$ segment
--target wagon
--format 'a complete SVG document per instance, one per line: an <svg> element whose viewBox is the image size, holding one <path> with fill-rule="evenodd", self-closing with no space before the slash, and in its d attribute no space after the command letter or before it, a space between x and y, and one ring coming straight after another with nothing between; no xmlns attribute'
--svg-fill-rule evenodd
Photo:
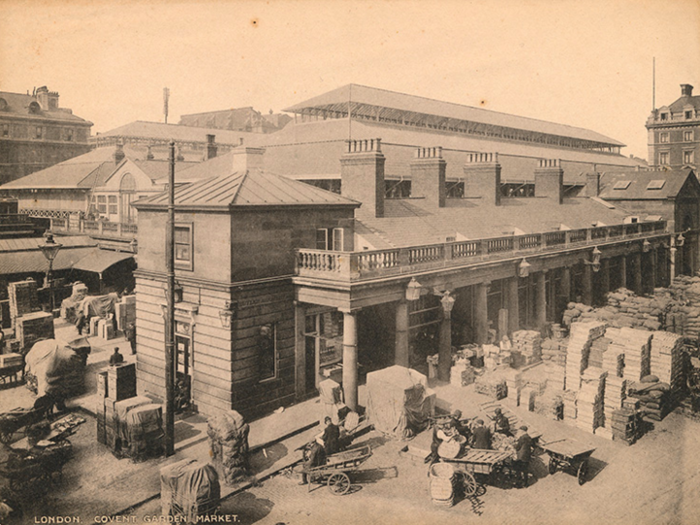
<svg viewBox="0 0 700 525"><path fill-rule="evenodd" d="M10 385L23 382L24 380L24 364L18 364L14 365L0 367L0 384L5 385Z"/></svg>
<svg viewBox="0 0 700 525"><path fill-rule="evenodd" d="M59 481L62 477L62 468L72 455L72 445L67 439L57 443L53 443L45 448L37 448L25 451L12 451L5 462L0 465L0 476L9 480L10 488L15 491L21 491L36 483L42 483L47 484L54 481L57 473Z"/></svg>
<svg viewBox="0 0 700 525"><path fill-rule="evenodd" d="M541 448L549 454L550 458L548 468L550 474L554 474L558 470L568 470L576 473L579 485L582 485L586 480L588 472L588 460L595 449L572 440L565 439L554 442L541 444Z"/></svg>
<svg viewBox="0 0 700 525"><path fill-rule="evenodd" d="M12 440L13 434L23 428L38 422L43 419L46 413L46 409L33 409L16 408L8 412L0 414L0 442L7 444Z"/></svg>
<svg viewBox="0 0 700 525"><path fill-rule="evenodd" d="M441 458L441 462L451 463L455 465L457 471L462 477L464 492L465 496L471 496L475 494L477 490L477 483L474 476L476 474L482 474L491 478L504 472L505 463L512 458L512 453L494 450L470 449L460 457L452 459L445 458Z"/></svg>
<svg viewBox="0 0 700 525"><path fill-rule="evenodd" d="M308 477L310 482L315 483L326 484L331 492L336 495L341 495L345 494L350 490L351 484L350 473L357 471L359 466L367 460L372 455L371 446L367 445L356 449L349 450L328 456L325 464L320 466L312 467L304 470Z"/></svg>

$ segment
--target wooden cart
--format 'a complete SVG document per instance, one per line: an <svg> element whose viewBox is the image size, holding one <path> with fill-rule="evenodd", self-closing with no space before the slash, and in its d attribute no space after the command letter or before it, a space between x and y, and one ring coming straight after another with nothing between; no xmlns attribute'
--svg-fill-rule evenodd
<svg viewBox="0 0 700 525"><path fill-rule="evenodd" d="M452 459L441 458L441 462L451 463L455 465L455 469L462 477L464 492L465 496L471 496L475 494L478 486L474 476L476 474L481 474L493 478L495 475L503 473L505 464L513 456L510 452L476 449L469 449L460 457Z"/></svg>
<svg viewBox="0 0 700 525"><path fill-rule="evenodd" d="M59 481L62 477L62 468L72 455L72 444L67 440L63 440L45 447L26 450L13 450L6 461L0 465L0 476L8 479L11 490L21 491L36 483L42 484L45 489L50 482L54 481L57 473Z"/></svg>
<svg viewBox="0 0 700 525"><path fill-rule="evenodd" d="M19 384L24 382L24 364L15 364L17 365L6 366L0 367L0 385L10 385Z"/></svg>
<svg viewBox="0 0 700 525"><path fill-rule="evenodd" d="M360 448L349 450L328 456L325 464L320 466L309 468L304 470L308 477L310 491L310 483L325 483L333 495L342 495L347 493L351 486L350 473L356 471L360 465L372 455L371 446L367 445Z"/></svg>
<svg viewBox="0 0 700 525"><path fill-rule="evenodd" d="M33 409L16 408L8 412L0 414L0 442L7 444L11 441L14 433L30 425L37 423L43 419L46 414L46 410L42 409Z"/></svg>
<svg viewBox="0 0 700 525"><path fill-rule="evenodd" d="M588 472L588 460L595 449L575 441L567 439L563 439L555 442L540 444L541 448L547 452L550 457L548 469L550 474L554 474L558 469L571 471L576 473L579 485L582 485L586 480Z"/></svg>

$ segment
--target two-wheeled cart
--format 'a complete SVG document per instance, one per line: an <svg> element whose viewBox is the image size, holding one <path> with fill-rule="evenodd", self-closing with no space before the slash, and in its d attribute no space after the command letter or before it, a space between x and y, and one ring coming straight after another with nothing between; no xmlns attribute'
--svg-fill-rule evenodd
<svg viewBox="0 0 700 525"><path fill-rule="evenodd" d="M371 446L367 445L356 449L349 450L328 456L324 465L308 468L304 468L303 472L307 475L309 483L309 491L311 483L326 484L333 495L341 495L345 494L350 490L351 484L351 479L350 474L358 470L358 467L368 459L372 455Z"/></svg>
<svg viewBox="0 0 700 525"><path fill-rule="evenodd" d="M0 476L9 480L10 489L14 491L21 491L36 483L43 483L45 488L51 483L62 478L62 469L71 457L73 449L71 443L67 440L63 440L56 443L52 443L44 447L27 450L13 450L6 461L0 464Z"/></svg>
<svg viewBox="0 0 700 525"><path fill-rule="evenodd" d="M506 471L505 467L507 462L512 458L512 453L494 450L472 449L468 449L459 457L451 459L445 458L441 458L442 462L450 463L454 465L456 471L462 477L463 488L465 496L471 496L476 493L478 486L475 478L475 474L487 476L492 481L499 476L503 475Z"/></svg>
<svg viewBox="0 0 700 525"><path fill-rule="evenodd" d="M595 450L594 448L572 440L565 439L548 443L541 443L541 448L549 454L550 458L548 468L550 474L554 474L558 470L568 470L576 475L580 486L585 483L589 469L588 461L590 457Z"/></svg>
<svg viewBox="0 0 700 525"><path fill-rule="evenodd" d="M10 443L14 434L22 429L40 421L46 416L46 409L24 408L16 408L10 411L0 414L0 442L6 444Z"/></svg>

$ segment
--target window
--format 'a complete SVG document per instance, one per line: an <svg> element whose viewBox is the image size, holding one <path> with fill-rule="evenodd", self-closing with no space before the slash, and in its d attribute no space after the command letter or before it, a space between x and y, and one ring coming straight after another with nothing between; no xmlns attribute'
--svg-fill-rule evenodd
<svg viewBox="0 0 700 525"><path fill-rule="evenodd" d="M385 180L385 198L390 199L394 199L409 198L411 195L411 180Z"/></svg>
<svg viewBox="0 0 700 525"><path fill-rule="evenodd" d="M97 198L97 206L98 212L102 214L107 212L107 200L105 195L98 195Z"/></svg>
<svg viewBox="0 0 700 525"><path fill-rule="evenodd" d="M660 120L664 121L668 119L668 114L666 113L661 113L660 116Z"/></svg>
<svg viewBox="0 0 700 525"><path fill-rule="evenodd" d="M188 225L175 225L174 230L175 245L174 248L174 263L177 268L189 270L193 270L193 239L192 224Z"/></svg>
<svg viewBox="0 0 700 525"><path fill-rule="evenodd" d="M332 232L332 239L333 243L332 247L333 251L343 251L344 243L343 244L344 238L344 232L342 228L334 228Z"/></svg>
<svg viewBox="0 0 700 525"><path fill-rule="evenodd" d="M4 137L8 137L9 135L9 125L7 124L3 124L2 127L2 136Z"/></svg>
<svg viewBox="0 0 700 525"><path fill-rule="evenodd" d="M447 198L463 198L465 193L464 185L464 181L457 181L455 182L451 182L447 183L446 194Z"/></svg>
<svg viewBox="0 0 700 525"><path fill-rule="evenodd" d="M109 196L108 197L108 213L111 215L118 215L117 196L115 195L111 195Z"/></svg>
<svg viewBox="0 0 700 525"><path fill-rule="evenodd" d="M267 324L260 327L258 337L258 375L259 381L271 380L277 377L277 353L276 336L277 328L275 324Z"/></svg>
<svg viewBox="0 0 700 525"><path fill-rule="evenodd" d="M688 119L692 119L692 110L687 110L689 111L685 111L685 118Z"/></svg>
<svg viewBox="0 0 700 525"><path fill-rule="evenodd" d="M71 141L73 141L73 131L72 129L68 129L66 133L66 140L70 142Z"/></svg>
<svg viewBox="0 0 700 525"><path fill-rule="evenodd" d="M316 250L328 250L328 230L324 228L316 229Z"/></svg>
<svg viewBox="0 0 700 525"><path fill-rule="evenodd" d="M344 243L344 232L342 228L319 228L316 232L316 249L321 250L343 251Z"/></svg>
<svg viewBox="0 0 700 525"><path fill-rule="evenodd" d="M631 180L621 180L614 183L613 189L618 190L623 190L627 189L630 185L631 184Z"/></svg>
<svg viewBox="0 0 700 525"><path fill-rule="evenodd" d="M687 142L689 142L693 140L693 134L692 130L685 130L683 134L683 140Z"/></svg>
<svg viewBox="0 0 700 525"><path fill-rule="evenodd" d="M684 151L683 154L683 163L687 165L688 164L692 164L693 162L693 152L691 151Z"/></svg>
<svg viewBox="0 0 700 525"><path fill-rule="evenodd" d="M658 190L663 188L665 184L665 179L658 179L656 180L651 180L648 184L646 189L649 190Z"/></svg>
<svg viewBox="0 0 700 525"><path fill-rule="evenodd" d="M38 126L36 128L36 138L41 140L43 132L42 127Z"/></svg>
<svg viewBox="0 0 700 525"><path fill-rule="evenodd" d="M668 165L669 156L668 152L663 152L659 154L659 165Z"/></svg>
<svg viewBox="0 0 700 525"><path fill-rule="evenodd" d="M668 143L669 139L668 133L660 133L659 138L659 142L662 143Z"/></svg>

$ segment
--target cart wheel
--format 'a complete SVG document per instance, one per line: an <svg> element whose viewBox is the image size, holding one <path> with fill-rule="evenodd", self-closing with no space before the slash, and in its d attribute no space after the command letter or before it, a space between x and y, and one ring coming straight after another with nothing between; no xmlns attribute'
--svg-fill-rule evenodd
<svg viewBox="0 0 700 525"><path fill-rule="evenodd" d="M475 479L471 473L467 472L462 472L463 481L464 493L467 497L475 495L477 491L477 484Z"/></svg>
<svg viewBox="0 0 700 525"><path fill-rule="evenodd" d="M13 432L8 430L0 430L0 441L4 444L9 444L11 441L13 434Z"/></svg>
<svg viewBox="0 0 700 525"><path fill-rule="evenodd" d="M335 495L341 495L345 494L349 491L351 483L349 478L346 473L341 472L339 473L334 473L328 478L327 485L330 491Z"/></svg>
<svg viewBox="0 0 700 525"><path fill-rule="evenodd" d="M552 457L550 457L548 467L548 471L550 475L554 474L558 468L558 464L556 460Z"/></svg>
<svg viewBox="0 0 700 525"><path fill-rule="evenodd" d="M587 475L588 471L588 461L584 460L580 465L578 469L578 476L577 474L579 486L580 485L584 485L583 484L586 480Z"/></svg>

